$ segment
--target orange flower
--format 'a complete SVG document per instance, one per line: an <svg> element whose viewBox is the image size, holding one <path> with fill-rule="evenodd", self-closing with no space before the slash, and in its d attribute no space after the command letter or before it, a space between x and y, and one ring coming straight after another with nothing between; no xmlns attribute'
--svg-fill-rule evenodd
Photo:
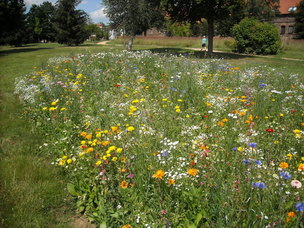
<svg viewBox="0 0 304 228"><path fill-rule="evenodd" d="M218 126L223 127L224 125L225 124L221 121L219 121L217 122Z"/></svg>
<svg viewBox="0 0 304 228"><path fill-rule="evenodd" d="M122 226L122 228L131 228L133 227L129 224L125 224L127 225Z"/></svg>
<svg viewBox="0 0 304 228"><path fill-rule="evenodd" d="M286 220L286 222L289 222L291 219L292 218L296 216L295 212L288 212Z"/></svg>
<svg viewBox="0 0 304 228"><path fill-rule="evenodd" d="M281 162L279 165L280 168L284 169L289 167L288 163L284 162Z"/></svg>
<svg viewBox="0 0 304 228"><path fill-rule="evenodd" d="M161 179L165 176L165 172L162 170L157 170L155 174L154 173L153 178L157 179Z"/></svg>
<svg viewBox="0 0 304 228"><path fill-rule="evenodd" d="M300 165L299 163L298 170L303 171L304 171L304 163L301 163Z"/></svg>
<svg viewBox="0 0 304 228"><path fill-rule="evenodd" d="M84 137L88 134L86 132L82 132L81 131L80 136Z"/></svg>
<svg viewBox="0 0 304 228"><path fill-rule="evenodd" d="M193 168L192 168L187 171L188 175L195 176L197 175L198 171L197 169Z"/></svg>
<svg viewBox="0 0 304 228"><path fill-rule="evenodd" d="M175 180L171 179L170 180L169 178L168 183L172 185L175 184Z"/></svg>
<svg viewBox="0 0 304 228"><path fill-rule="evenodd" d="M292 217L291 218L295 216L296 215L295 212L288 212L288 217Z"/></svg>
<svg viewBox="0 0 304 228"><path fill-rule="evenodd" d="M122 181L120 184L120 187L124 189L126 189L128 187L128 183L126 181Z"/></svg>

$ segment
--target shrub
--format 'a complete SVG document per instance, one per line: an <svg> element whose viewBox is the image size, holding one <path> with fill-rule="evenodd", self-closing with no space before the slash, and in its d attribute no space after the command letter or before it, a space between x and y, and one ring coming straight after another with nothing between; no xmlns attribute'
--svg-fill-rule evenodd
<svg viewBox="0 0 304 228"><path fill-rule="evenodd" d="M238 24L233 27L233 35L236 41L235 47L237 52L242 53L265 54L263 55L272 54L276 54L280 47L280 39L278 31L275 25L265 22L260 22L252 18L245 18Z"/></svg>

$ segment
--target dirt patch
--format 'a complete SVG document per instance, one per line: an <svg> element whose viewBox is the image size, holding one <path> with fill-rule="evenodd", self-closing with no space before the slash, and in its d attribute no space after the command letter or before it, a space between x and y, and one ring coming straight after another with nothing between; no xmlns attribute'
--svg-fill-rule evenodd
<svg viewBox="0 0 304 228"><path fill-rule="evenodd" d="M84 216L79 216L72 219L72 224L71 224L73 228L96 228L97 226L97 225L92 223Z"/></svg>

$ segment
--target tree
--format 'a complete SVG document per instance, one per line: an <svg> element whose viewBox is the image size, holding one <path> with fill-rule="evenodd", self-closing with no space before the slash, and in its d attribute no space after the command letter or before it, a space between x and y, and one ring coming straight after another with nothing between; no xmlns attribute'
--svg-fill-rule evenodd
<svg viewBox="0 0 304 228"><path fill-rule="evenodd" d="M54 23L54 27L56 31L56 38L57 42L61 44L65 44L69 46L74 45L78 45L84 42L88 38L88 34L85 28L86 24L88 20L88 15L84 11L75 9L80 2L80 0L58 0L56 4L55 10Z"/></svg>
<svg viewBox="0 0 304 228"><path fill-rule="evenodd" d="M274 19L276 13L278 13L278 11L280 0L246 0L245 3L245 16L250 17L252 17L260 21L270 21L273 19Z"/></svg>
<svg viewBox="0 0 304 228"><path fill-rule="evenodd" d="M19 46L25 43L25 21L26 17L25 12L25 5L23 0L0 0L0 29L1 33L0 42L2 44L8 44L16 46Z"/></svg>
<svg viewBox="0 0 304 228"><path fill-rule="evenodd" d="M106 14L110 20L110 26L114 29L118 30L122 30L126 35L130 36L129 43L127 49L132 51L133 40L136 34L141 33L152 27L158 27L164 21L162 13L160 10L159 5L157 1L141 0L104 0L105 10Z"/></svg>
<svg viewBox="0 0 304 228"><path fill-rule="evenodd" d="M261 22L253 18L245 18L238 24L233 27L233 35L235 39L236 43L235 47L237 52L242 53L264 54L262 55L270 54L276 54L280 48L281 43L280 42L280 38L279 33L276 26L267 22Z"/></svg>
<svg viewBox="0 0 304 228"><path fill-rule="evenodd" d="M52 25L54 16L55 7L49 2L43 2L42 4L38 6L34 4L30 9L27 15L27 29L28 33L32 35L31 40L33 42L42 41L40 40L47 41L55 41L55 30Z"/></svg>
<svg viewBox="0 0 304 228"><path fill-rule="evenodd" d="M194 22L199 21L203 18L207 19L208 27L208 54L211 54L213 50L213 40L215 27L214 26L215 22L219 21L224 19L229 20L229 18L233 18L236 11L235 9L240 8L244 4L244 0L162 0L161 3L164 8L168 13L172 20L181 21L189 21Z"/></svg>
<svg viewBox="0 0 304 228"><path fill-rule="evenodd" d="M304 37L304 0L303 0L298 3L297 8L295 14L295 18L296 22L295 27L295 33L296 33L298 38L303 39Z"/></svg>

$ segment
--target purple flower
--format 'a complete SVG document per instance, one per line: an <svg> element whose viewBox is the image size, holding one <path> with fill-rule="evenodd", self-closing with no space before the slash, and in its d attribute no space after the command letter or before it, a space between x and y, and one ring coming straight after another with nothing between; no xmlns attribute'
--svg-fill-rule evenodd
<svg viewBox="0 0 304 228"><path fill-rule="evenodd" d="M302 212L304 212L304 204L302 202L298 202L295 207L297 211Z"/></svg>
<svg viewBox="0 0 304 228"><path fill-rule="evenodd" d="M260 88L263 88L267 86L267 84L262 83L261 85L260 83Z"/></svg>
<svg viewBox="0 0 304 228"><path fill-rule="evenodd" d="M249 146L253 148L257 147L257 143L252 142L248 144Z"/></svg>
<svg viewBox="0 0 304 228"><path fill-rule="evenodd" d="M255 164L260 165L262 165L262 162L258 160L255 160Z"/></svg>
<svg viewBox="0 0 304 228"><path fill-rule="evenodd" d="M232 149L233 151L237 151L237 147L233 147Z"/></svg>
<svg viewBox="0 0 304 228"><path fill-rule="evenodd" d="M243 159L243 162L246 164L250 164L251 163L250 160L247 159Z"/></svg>
<svg viewBox="0 0 304 228"><path fill-rule="evenodd" d="M131 172L128 176L128 178L133 179L134 178L134 174L132 173Z"/></svg>
<svg viewBox="0 0 304 228"><path fill-rule="evenodd" d="M286 171L282 171L281 173L280 171L280 176L285 179L291 179L291 175L287 172Z"/></svg>
<svg viewBox="0 0 304 228"><path fill-rule="evenodd" d="M166 157L170 154L169 153L166 149L165 151L160 154L164 157Z"/></svg>
<svg viewBox="0 0 304 228"><path fill-rule="evenodd" d="M265 183L261 182L254 182L253 181L252 186L256 188L265 189L266 187Z"/></svg>

